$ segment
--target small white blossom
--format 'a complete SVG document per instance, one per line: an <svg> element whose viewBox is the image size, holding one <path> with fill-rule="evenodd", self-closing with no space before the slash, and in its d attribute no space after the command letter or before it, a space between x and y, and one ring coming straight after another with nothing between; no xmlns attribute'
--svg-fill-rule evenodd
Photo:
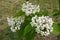
<svg viewBox="0 0 60 40"><path fill-rule="evenodd" d="M53 26L52 28L53 22L52 18L51 18L48 16L44 16L38 17L36 14L35 17L32 17L32 22L30 24L33 26L31 27L36 27L36 32L42 35L42 36L45 35L43 36L48 36L50 33L51 32L53 31Z"/></svg>
<svg viewBox="0 0 60 40"><path fill-rule="evenodd" d="M32 13L35 14L35 13L40 11L40 9L39 5L34 5L31 3L28 2L28 0L25 4L24 2L22 6L22 11L25 12L25 15L28 16L32 14Z"/></svg>
<svg viewBox="0 0 60 40"><path fill-rule="evenodd" d="M10 28L12 32L16 32L16 28L12 27L10 27Z"/></svg>
<svg viewBox="0 0 60 40"><path fill-rule="evenodd" d="M8 25L11 26L10 28L12 32L17 32L15 31L20 30L20 26L22 22L23 23L24 22L24 18L26 17L22 16L16 18L10 17L11 18L7 17Z"/></svg>
<svg viewBox="0 0 60 40"><path fill-rule="evenodd" d="M39 33L40 33L40 29L38 28L36 28L36 32Z"/></svg>
<svg viewBox="0 0 60 40"><path fill-rule="evenodd" d="M38 5L34 5L33 13L35 14L35 13L40 11L40 6Z"/></svg>
<svg viewBox="0 0 60 40"><path fill-rule="evenodd" d="M15 24L14 19L12 16L11 18L7 17L8 25L11 26L12 25L13 26Z"/></svg>

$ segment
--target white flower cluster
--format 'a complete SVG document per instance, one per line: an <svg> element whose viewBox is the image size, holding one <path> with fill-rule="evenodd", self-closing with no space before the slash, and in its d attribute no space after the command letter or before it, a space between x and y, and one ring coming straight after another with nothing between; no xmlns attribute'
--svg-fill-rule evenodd
<svg viewBox="0 0 60 40"><path fill-rule="evenodd" d="M21 16L17 18L9 17L11 18L7 17L8 25L11 26L10 28L12 32L17 32L15 31L20 30L20 26L23 21L24 23L24 16Z"/></svg>
<svg viewBox="0 0 60 40"><path fill-rule="evenodd" d="M33 13L34 15L35 13L40 11L40 9L39 5L31 5L33 4L28 2L28 0L25 4L24 2L22 6L22 11L25 12L25 15L28 16Z"/></svg>
<svg viewBox="0 0 60 40"><path fill-rule="evenodd" d="M43 35L41 36L45 35L43 36L48 36L50 33L51 32L53 31L53 26L52 28L53 22L52 18L51 18L48 16L44 16L38 17L36 14L35 17L32 17L32 22L31 23L32 27L36 27L36 31L37 33Z"/></svg>

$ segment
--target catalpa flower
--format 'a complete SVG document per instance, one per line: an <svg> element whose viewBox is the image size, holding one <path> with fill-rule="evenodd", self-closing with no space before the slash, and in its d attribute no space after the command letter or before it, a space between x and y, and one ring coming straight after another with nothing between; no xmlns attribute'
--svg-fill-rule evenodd
<svg viewBox="0 0 60 40"><path fill-rule="evenodd" d="M24 16L19 16L21 17L15 17L17 18L9 17L11 18L7 17L8 25L9 25L12 32L17 32L15 31L20 30L21 23L24 22Z"/></svg>
<svg viewBox="0 0 60 40"><path fill-rule="evenodd" d="M38 17L36 14L35 17L32 17L32 22L31 23L32 27L36 27L36 31L37 33L43 35L41 36L45 35L43 36L48 36L50 33L51 32L53 31L53 26L52 28L53 22L52 18L51 18L48 16L44 16Z"/></svg>
<svg viewBox="0 0 60 40"><path fill-rule="evenodd" d="M35 13L40 11L40 9L39 5L34 5L31 3L28 2L28 0L25 4L24 2L22 6L22 11L25 12L25 15L28 16L32 14L32 13L35 14Z"/></svg>

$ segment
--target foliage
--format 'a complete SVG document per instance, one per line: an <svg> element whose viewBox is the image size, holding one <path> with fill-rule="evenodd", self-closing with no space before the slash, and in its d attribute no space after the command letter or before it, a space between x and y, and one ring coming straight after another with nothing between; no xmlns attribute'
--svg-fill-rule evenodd
<svg viewBox="0 0 60 40"><path fill-rule="evenodd" d="M35 33L35 29L30 26L32 25L29 24L25 27L24 32L25 40L32 40L32 38L34 38Z"/></svg>
<svg viewBox="0 0 60 40"><path fill-rule="evenodd" d="M60 26L58 26L55 22L53 25L53 34L58 35L60 35Z"/></svg>

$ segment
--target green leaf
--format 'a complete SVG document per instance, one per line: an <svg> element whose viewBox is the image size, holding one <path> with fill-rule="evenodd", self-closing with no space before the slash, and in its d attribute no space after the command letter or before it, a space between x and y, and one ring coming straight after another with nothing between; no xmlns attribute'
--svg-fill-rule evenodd
<svg viewBox="0 0 60 40"><path fill-rule="evenodd" d="M25 25L24 34L25 35L32 30L32 27L29 23L26 27Z"/></svg>
<svg viewBox="0 0 60 40"><path fill-rule="evenodd" d="M34 39L35 33L35 28L33 27L29 24L26 26L25 27L24 32L25 40L32 40L33 37Z"/></svg>
<svg viewBox="0 0 60 40"><path fill-rule="evenodd" d="M25 26L27 26L29 22L25 21L25 22L21 24L20 28L22 29L18 30L18 40L23 40L21 39L24 35Z"/></svg>
<svg viewBox="0 0 60 40"><path fill-rule="evenodd" d="M35 35L35 30L34 29L32 30L28 33L25 35L25 40L33 40Z"/></svg>
<svg viewBox="0 0 60 40"><path fill-rule="evenodd" d="M23 37L24 29L26 25L25 23L22 23L20 27L20 30L18 30L18 40L23 40L21 38Z"/></svg>
<svg viewBox="0 0 60 40"><path fill-rule="evenodd" d="M29 16L27 17L26 15L25 20L28 21L30 24L30 22L32 18L33 17Z"/></svg>
<svg viewBox="0 0 60 40"><path fill-rule="evenodd" d="M24 12L20 11L16 13L15 13L13 17L18 17L24 14Z"/></svg>
<svg viewBox="0 0 60 40"><path fill-rule="evenodd" d="M60 27L56 24L54 22L53 27L53 34L58 35L60 35Z"/></svg>
<svg viewBox="0 0 60 40"><path fill-rule="evenodd" d="M32 30L25 35L25 40L33 40L35 35L35 28L32 29Z"/></svg>
<svg viewBox="0 0 60 40"><path fill-rule="evenodd" d="M18 40L22 40L21 39L23 36L23 31L25 30L20 29L22 30L18 30Z"/></svg>

